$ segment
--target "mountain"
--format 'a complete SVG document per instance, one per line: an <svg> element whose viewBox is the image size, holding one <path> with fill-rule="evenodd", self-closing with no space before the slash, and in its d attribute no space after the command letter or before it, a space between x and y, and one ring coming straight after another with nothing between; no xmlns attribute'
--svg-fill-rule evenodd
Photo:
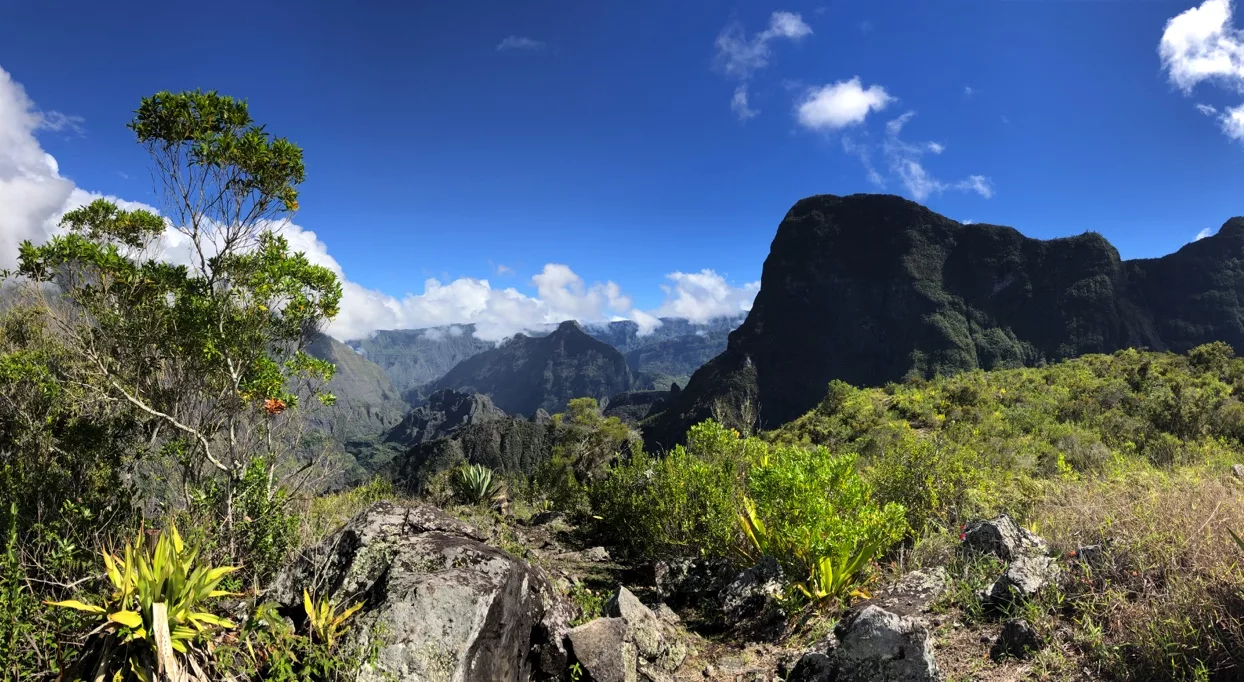
<svg viewBox="0 0 1244 682"><path fill-rule="evenodd" d="M673 390L638 390L619 394L610 398L603 412L604 417L616 416L628 424L637 425L649 416L660 411L667 400L678 392L677 384L673 384Z"/></svg>
<svg viewBox="0 0 1244 682"><path fill-rule="evenodd" d="M463 393L450 389L443 389L431 395L426 403L411 410L402 420L385 435L384 442L406 448L445 437L464 426L507 418L505 412L496 407L486 395L475 393Z"/></svg>
<svg viewBox="0 0 1244 682"><path fill-rule="evenodd" d="M483 465L498 472L532 474L539 464L547 460L552 448L552 432L549 424L530 421L520 418L503 416L463 425L440 438L417 443L401 454L394 457L388 465L387 473L401 488L420 493L430 477L461 462Z"/></svg>
<svg viewBox="0 0 1244 682"><path fill-rule="evenodd" d="M383 369L402 394L440 378L461 361L494 347L493 343L475 338L475 325L467 324L412 330L380 330L368 339L353 340L346 342Z"/></svg>
<svg viewBox="0 0 1244 682"><path fill-rule="evenodd" d="M337 397L335 405L323 406L312 400L306 401L309 426L324 431L340 442L377 436L384 433L398 423L409 408L383 369L349 347L324 334L316 334L307 345L306 352L315 357L336 364L336 372L325 389Z"/></svg>
<svg viewBox="0 0 1244 682"><path fill-rule="evenodd" d="M1163 258L1126 261L1097 233L1050 240L1029 239L1013 228L986 224L963 225L900 197L884 195L819 196L798 201L780 224L763 267L761 289L744 323L730 335L727 350L697 371L670 407L644 424L649 447L667 446L681 439L688 425L716 413L771 429L789 421L818 404L832 378L858 385L878 385L910 377L1027 365L1130 347L1180 351L1219 339L1244 352L1244 218L1231 218L1215 236L1194 242Z"/></svg>
<svg viewBox="0 0 1244 682"><path fill-rule="evenodd" d="M617 349L586 334L576 322L566 320L548 335L537 337L518 334L499 346L464 360L427 388L429 392L450 388L464 392L476 392L488 395L496 406L510 414L531 415L539 408L551 413L563 410L570 398L591 397L601 400L630 389L633 379L625 358Z"/></svg>
<svg viewBox="0 0 1244 682"><path fill-rule="evenodd" d="M741 312L739 315L717 318L701 323L695 323L683 318L659 317L661 324L643 335L637 322L626 320L615 321L600 325L594 324L586 326L584 330L590 335L613 346L625 354L671 340L692 336L718 341L724 350L727 335L743 321L744 316Z"/></svg>

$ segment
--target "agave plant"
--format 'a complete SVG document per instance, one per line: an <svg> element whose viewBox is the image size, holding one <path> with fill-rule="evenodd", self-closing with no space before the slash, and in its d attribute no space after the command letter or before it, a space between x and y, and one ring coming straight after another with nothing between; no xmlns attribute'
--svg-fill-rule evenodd
<svg viewBox="0 0 1244 682"><path fill-rule="evenodd" d="M101 552L112 592L98 605L75 600L47 602L53 606L73 609L94 616L95 620L78 663L77 677L71 674L68 679L155 681L160 680L207 681L211 660L203 645L222 630L234 628L233 623L205 610L207 601L232 594L218 588L222 579L238 568L232 566L212 567L198 563L198 549L187 548L174 526L170 524L152 547L146 545L141 530L135 542L127 542L123 557Z"/></svg>
<svg viewBox="0 0 1244 682"><path fill-rule="evenodd" d="M471 504L480 504L487 501L495 500L503 496L505 492L504 485L495 479L493 470L478 464L470 465L464 463L456 471L453 480L459 496Z"/></svg>
<svg viewBox="0 0 1244 682"><path fill-rule="evenodd" d="M832 555L818 557L810 563L809 577L806 581L795 584L795 588L806 597L817 602L841 598L845 596L858 596L867 598L868 594L862 588L856 587L860 572L867 563L873 559L879 549L879 543L873 541L856 551L850 546L845 546Z"/></svg>

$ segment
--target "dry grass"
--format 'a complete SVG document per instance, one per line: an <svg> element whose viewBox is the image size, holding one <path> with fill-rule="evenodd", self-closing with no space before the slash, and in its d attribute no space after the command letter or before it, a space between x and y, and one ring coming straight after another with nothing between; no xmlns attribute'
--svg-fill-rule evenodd
<svg viewBox="0 0 1244 682"><path fill-rule="evenodd" d="M1244 488L1220 470L1211 473L1190 469L1175 473L1135 472L1110 480L1063 483L1035 506L1032 518L1037 529L1063 556L1072 559L1077 548L1098 543L1106 547L1104 560L1092 567L1073 560L1067 577L1065 617L1077 624L1087 661L1106 674L1124 680L1226 680L1244 677L1244 574L1239 566L1244 554L1232 541L1227 529L1244 529Z"/></svg>

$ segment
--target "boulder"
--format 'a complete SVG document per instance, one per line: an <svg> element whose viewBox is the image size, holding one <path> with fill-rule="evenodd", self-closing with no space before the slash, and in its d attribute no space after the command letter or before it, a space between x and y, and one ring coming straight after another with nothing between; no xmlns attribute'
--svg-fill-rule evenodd
<svg viewBox="0 0 1244 682"><path fill-rule="evenodd" d="M785 676L785 682L836 682L836 667L834 661L824 653L808 653L801 657L789 674Z"/></svg>
<svg viewBox="0 0 1244 682"><path fill-rule="evenodd" d="M996 661L1008 657L1024 660L1030 657L1042 648L1043 642L1038 632L1032 625L1022 618L1017 618L1006 621L990 652L992 658Z"/></svg>
<svg viewBox="0 0 1244 682"><path fill-rule="evenodd" d="M621 618L625 621L631 639L634 643L640 656L649 659L656 659L664 649L664 640L660 622L650 609L642 603L626 587L620 587L606 605L605 612L610 617Z"/></svg>
<svg viewBox="0 0 1244 682"><path fill-rule="evenodd" d="M925 625L917 619L901 616L874 605L868 605L844 618L834 629L838 645L829 652L836 666L836 677L830 678L838 682L937 682L942 678L934 657L932 641Z"/></svg>
<svg viewBox="0 0 1244 682"><path fill-rule="evenodd" d="M638 682L638 662L636 648L629 638L627 624L623 618L599 618L569 630L567 637L570 643L570 652L574 660L578 662L593 682Z"/></svg>
<svg viewBox="0 0 1244 682"><path fill-rule="evenodd" d="M1232 466L1232 470L1233 474L1237 479L1244 480L1244 464L1237 463Z"/></svg>
<svg viewBox="0 0 1244 682"><path fill-rule="evenodd" d="M982 595L982 600L988 607L1001 607L1026 600L1035 596L1050 583L1057 579L1060 572L1059 567L1053 558L1042 556L1022 556L1011 562L1004 574L997 579Z"/></svg>
<svg viewBox="0 0 1244 682"><path fill-rule="evenodd" d="M993 519L972 521L965 526L962 536L963 548L970 551L993 554L1005 561L1011 561L1018 557L1025 555L1043 554L1048 551L1048 545L1042 538L1015 523L1009 515L1003 514Z"/></svg>
<svg viewBox="0 0 1244 682"><path fill-rule="evenodd" d="M735 574L729 562L721 559L688 559L684 558L658 562L654 567L654 582L658 596L667 603L675 605L688 604L708 598L714 598L728 585Z"/></svg>
<svg viewBox="0 0 1244 682"><path fill-rule="evenodd" d="M948 577L944 567L935 568L911 571L904 575L894 584L881 591L869 602L900 616L919 616L927 612L932 603L944 594L948 586Z"/></svg>
<svg viewBox="0 0 1244 682"><path fill-rule="evenodd" d="M784 589L784 576L781 567L775 559L767 557L758 564L738 574L733 581L722 590L719 596L722 612L728 622L746 621L766 616L774 608Z"/></svg>
<svg viewBox="0 0 1244 682"><path fill-rule="evenodd" d="M603 547L596 546L580 552L580 558L584 561L596 563L602 563L610 561L611 558L609 552Z"/></svg>
<svg viewBox="0 0 1244 682"><path fill-rule="evenodd" d="M318 598L330 598L344 605L364 603L350 630L364 642L376 644L377 656L357 673L360 681L450 679L470 682L530 680L534 674L557 675L566 669L567 655L562 644L568 625L569 609L538 570L500 550L485 544L477 530L430 507L379 502L367 509L277 575L269 594L292 619L303 618L302 597L304 588Z"/></svg>

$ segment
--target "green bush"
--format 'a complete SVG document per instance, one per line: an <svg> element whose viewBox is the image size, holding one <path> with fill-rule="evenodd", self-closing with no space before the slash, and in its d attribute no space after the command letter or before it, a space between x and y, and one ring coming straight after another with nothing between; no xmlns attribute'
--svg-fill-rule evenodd
<svg viewBox="0 0 1244 682"><path fill-rule="evenodd" d="M775 557L796 581L808 576L808 584L829 583L823 567L862 564L903 537L908 527L900 504L878 505L872 498L872 487L857 473L855 454L834 455L827 448L809 448L797 445L775 446L708 421L691 428L686 444L660 459L641 454L615 467L610 477L593 488L593 502L604 535L619 543L629 554L651 558L672 555L695 555L754 561L762 554ZM833 584L850 586L848 581L838 580Z"/></svg>

